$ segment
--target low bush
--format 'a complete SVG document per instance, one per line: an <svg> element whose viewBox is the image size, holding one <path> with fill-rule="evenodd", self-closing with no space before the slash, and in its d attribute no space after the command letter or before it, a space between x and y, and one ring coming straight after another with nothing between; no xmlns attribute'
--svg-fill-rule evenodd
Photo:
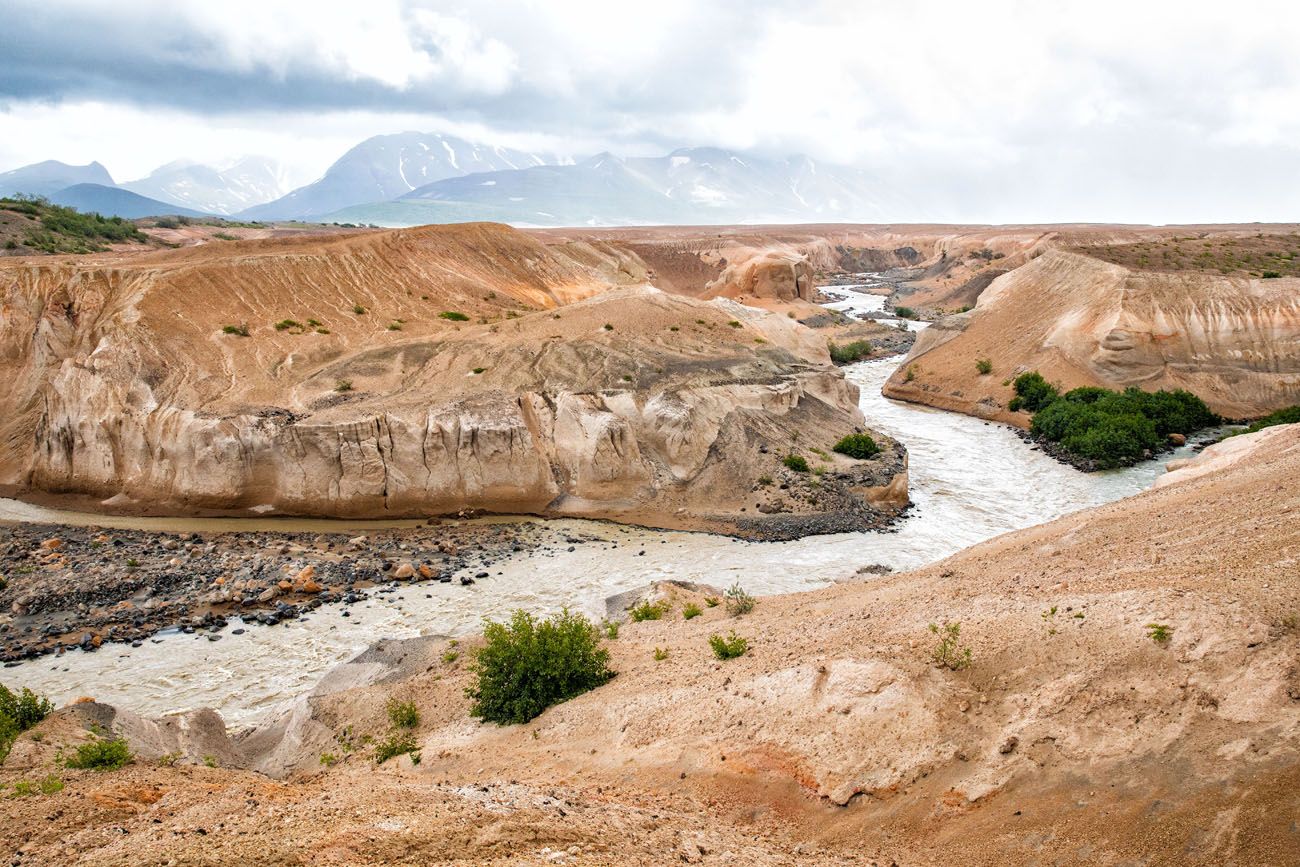
<svg viewBox="0 0 1300 867"><path fill-rule="evenodd" d="M655 647L653 654L654 661L662 661L668 658L669 652L663 648Z"/></svg>
<svg viewBox="0 0 1300 867"><path fill-rule="evenodd" d="M387 714L392 725L398 728L414 729L419 725L420 717L418 710L413 702L409 701L404 702L391 698L386 707Z"/></svg>
<svg viewBox="0 0 1300 867"><path fill-rule="evenodd" d="M1156 643L1163 645L1168 643L1172 638L1173 628L1165 624L1150 623L1146 625L1147 637Z"/></svg>
<svg viewBox="0 0 1300 867"><path fill-rule="evenodd" d="M1254 422L1243 430L1234 432L1229 435L1234 435L1257 432L1267 427L1284 424L1293 424L1300 423L1300 404L1285 409L1279 410Z"/></svg>
<svg viewBox="0 0 1300 867"><path fill-rule="evenodd" d="M349 380L338 380L335 385L334 390L341 393L345 392L349 392L353 390L353 383Z"/></svg>
<svg viewBox="0 0 1300 867"><path fill-rule="evenodd" d="M861 433L846 435L833 446L833 451L858 460L866 460L880 453L880 447L869 434Z"/></svg>
<svg viewBox="0 0 1300 867"><path fill-rule="evenodd" d="M976 359L975 364L977 371L980 375L989 375L992 371L992 361L986 358Z"/></svg>
<svg viewBox="0 0 1300 867"><path fill-rule="evenodd" d="M19 731L25 731L33 727L46 718L55 709L49 700L34 693L29 689L24 687L18 694L0 684L0 718L6 718L12 721Z"/></svg>
<svg viewBox="0 0 1300 867"><path fill-rule="evenodd" d="M856 340L840 346L833 342L828 342L828 351L833 362L838 365L853 363L870 357L873 353L873 346L868 340Z"/></svg>
<svg viewBox="0 0 1300 867"><path fill-rule="evenodd" d="M276 331L283 331L291 329L297 329L301 330L305 328L301 323L295 320L286 318L273 324Z"/></svg>
<svg viewBox="0 0 1300 867"><path fill-rule="evenodd" d="M737 581L724 592L725 607L729 614L734 617L746 614L752 611L756 604L755 598L742 588Z"/></svg>
<svg viewBox="0 0 1300 867"><path fill-rule="evenodd" d="M809 466L807 461L804 457L794 454L790 454L783 458L782 463L789 469L796 472L805 473L809 472Z"/></svg>
<svg viewBox="0 0 1300 867"><path fill-rule="evenodd" d="M895 314L898 318L905 319L916 319L916 313L912 308L904 306L899 306L894 309Z"/></svg>
<svg viewBox="0 0 1300 867"><path fill-rule="evenodd" d="M696 603L689 603L683 607L683 617L685 620L689 620L699 616L702 614L702 610Z"/></svg>
<svg viewBox="0 0 1300 867"><path fill-rule="evenodd" d="M460 322L469 321L470 317L467 315L458 311L444 311L439 314L439 317L449 321Z"/></svg>
<svg viewBox="0 0 1300 867"><path fill-rule="evenodd" d="M714 654L720 660L729 660L744 655L748 649L748 640L737 635L732 630L727 637L716 634L709 636L708 641Z"/></svg>
<svg viewBox="0 0 1300 867"><path fill-rule="evenodd" d="M608 668L609 654L600 644L600 632L585 616L565 610L540 622L526 611L516 610L509 623L487 622L484 631L486 644L478 650L473 668L477 682L465 692L473 702L471 715L502 724L528 722L551 706L568 700L607 682L615 674Z"/></svg>
<svg viewBox="0 0 1300 867"><path fill-rule="evenodd" d="M929 631L940 639L933 650L931 658L934 664L956 671L968 667L972 661L972 649L959 646L960 630L960 623L952 622L941 625L933 623L928 624Z"/></svg>
<svg viewBox="0 0 1300 867"><path fill-rule="evenodd" d="M376 764L382 764L391 759L404 754L411 754L413 762L418 763L417 756L418 745L413 736L407 731L392 732L385 740L376 743L374 750L374 760Z"/></svg>
<svg viewBox="0 0 1300 867"><path fill-rule="evenodd" d="M66 766L74 769L116 770L128 764L133 758L128 745L123 738L104 739L100 738L78 746L73 756L66 759Z"/></svg>
<svg viewBox="0 0 1300 867"><path fill-rule="evenodd" d="M226 334L248 337L250 334L248 326L245 324L243 325L224 325L222 331Z"/></svg>
<svg viewBox="0 0 1300 867"><path fill-rule="evenodd" d="M629 609L629 617L632 622L640 622L652 620L658 620L662 618L665 612L665 606L657 603L651 603L646 599Z"/></svg>

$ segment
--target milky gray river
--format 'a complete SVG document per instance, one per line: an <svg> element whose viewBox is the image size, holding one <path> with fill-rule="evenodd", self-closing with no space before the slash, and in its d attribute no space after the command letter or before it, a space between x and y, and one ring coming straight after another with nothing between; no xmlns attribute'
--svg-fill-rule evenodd
<svg viewBox="0 0 1300 867"><path fill-rule="evenodd" d="M1188 453L1186 448L1133 468L1086 475L1030 449L1010 429L964 416L883 399L880 389L899 358L853 364L845 374L861 388L861 406L870 425L902 441L909 448L912 510L894 532L819 536L786 543L754 543L703 534L657 531L580 521L551 521L561 531L576 529L608 541L558 553L525 552L492 567L493 575L467 588L454 584L412 585L353 606L345 619L337 606L318 609L306 620L272 627L248 626L244 634L212 643L196 635L162 634L138 648L108 644L96 653L71 652L25 663L0 674L7 686L29 686L61 703L85 694L153 715L205 705L218 708L232 724L250 724L311 687L324 672L378 638L437 634L460 635L479 631L484 616L501 617L518 606L542 613L567 605L601 617L606 596L660 579L674 578L725 586L738 581L756 595L808 590L854 573L860 565L883 564L898 570L919 566L996 535L1142 491L1163 471L1165 461ZM209 521L196 528L184 519L124 519L120 524L104 516L78 516L78 522L168 530L217 529ZM3 500L0 517L12 520L58 520L57 513ZM885 299L839 288L836 309L879 310ZM258 519L222 519L249 530Z"/></svg>

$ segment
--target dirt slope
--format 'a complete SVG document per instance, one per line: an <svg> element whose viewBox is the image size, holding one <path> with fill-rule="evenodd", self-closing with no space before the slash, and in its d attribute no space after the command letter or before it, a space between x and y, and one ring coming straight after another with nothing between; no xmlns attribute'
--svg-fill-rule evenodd
<svg viewBox="0 0 1300 867"><path fill-rule="evenodd" d="M732 620L718 607L697 618L627 624L610 647L617 678L521 727L482 726L467 717L465 656L449 662L436 639L394 644L342 669L289 719L231 750L194 744L238 763L255 758L304 775L276 785L242 771L137 768L102 777L74 774L60 799L5 800L0 838L12 849L27 840L32 858L52 858L65 847L105 863L158 863L168 857L261 857L268 863L456 863L517 858L568 863L865 863L962 864L1295 864L1300 804L1300 588L1295 581L1300 534L1300 425L1253 437L1232 468L1184 478L1148 493L989 541L923 570L761 601L753 614ZM322 772L317 754L344 739L385 734L384 703L391 696L415 700L421 712L419 765L402 758L376 769L357 754ZM58 745L103 711L91 707L46 723L42 743L20 738L5 773L38 776ZM935 667L929 624L957 619L974 661L960 672ZM751 640L750 653L727 663L711 658L705 638L732 629ZM141 750L174 749L177 742L136 735ZM190 721L190 738L221 735L212 722ZM676 607L700 594L691 589L664 588ZM1167 642L1149 638L1153 622L1168 628Z"/></svg>
<svg viewBox="0 0 1300 867"><path fill-rule="evenodd" d="M780 460L797 432L824 449L863 424L854 388L829 366L823 343L789 321L721 301L706 304L649 290L644 266L634 255L594 240L547 245L504 225L473 225L222 243L123 259L16 261L1 268L0 372L15 385L0 401L0 481L14 487L113 499L114 506L168 511L262 509L298 514L368 516L442 513L466 508L615 517L662 525L711 527L780 536L871 525L905 502L905 455L891 443L884 457L866 463L836 459L824 486L797 485L800 495L774 504L757 480L781 474Z"/></svg>

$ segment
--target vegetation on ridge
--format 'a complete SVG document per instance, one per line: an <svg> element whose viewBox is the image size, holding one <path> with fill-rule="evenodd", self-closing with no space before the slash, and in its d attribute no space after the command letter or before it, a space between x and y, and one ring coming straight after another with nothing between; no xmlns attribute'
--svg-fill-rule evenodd
<svg viewBox="0 0 1300 867"><path fill-rule="evenodd" d="M3 234L10 235L4 246L8 251L21 253L23 248L48 254L101 252L114 243L145 243L149 239L132 222L120 217L104 217L96 213L82 213L73 208L51 204L47 199L36 197L0 197L0 229L10 229Z"/></svg>

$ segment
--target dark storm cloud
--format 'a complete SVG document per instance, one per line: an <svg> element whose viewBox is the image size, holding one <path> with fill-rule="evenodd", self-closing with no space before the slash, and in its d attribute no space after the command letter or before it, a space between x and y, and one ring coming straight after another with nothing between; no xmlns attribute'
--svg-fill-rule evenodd
<svg viewBox="0 0 1300 867"><path fill-rule="evenodd" d="M53 103L90 100L179 109L199 113L354 110L426 113L561 133L578 129L617 135L623 120L727 104L740 98L743 81L735 62L748 37L762 27L762 16L741 10L744 4L724 4L690 15L686 27L655 48L653 62L636 61L625 68L584 70L584 58L570 46L537 44L528 40L547 36L534 25L551 14L545 8L479 9L467 17L441 16L439 21L473 28L481 39L491 39L515 65L499 82L487 83L465 74L435 35L422 32L420 15L437 12L437 4L413 2L376 3L403 25L392 48L412 70L387 79L383 62L340 63L334 44L275 38L242 40L229 29L209 29L182 4L126 4L40 3L16 0L0 34L0 101ZM634 27L619 35L625 48L634 48L640 36ZM324 4L298 6L302 16L321 16ZM357 35L338 28L326 35L345 42ZM280 27L292 27L292 16L272 19Z"/></svg>

